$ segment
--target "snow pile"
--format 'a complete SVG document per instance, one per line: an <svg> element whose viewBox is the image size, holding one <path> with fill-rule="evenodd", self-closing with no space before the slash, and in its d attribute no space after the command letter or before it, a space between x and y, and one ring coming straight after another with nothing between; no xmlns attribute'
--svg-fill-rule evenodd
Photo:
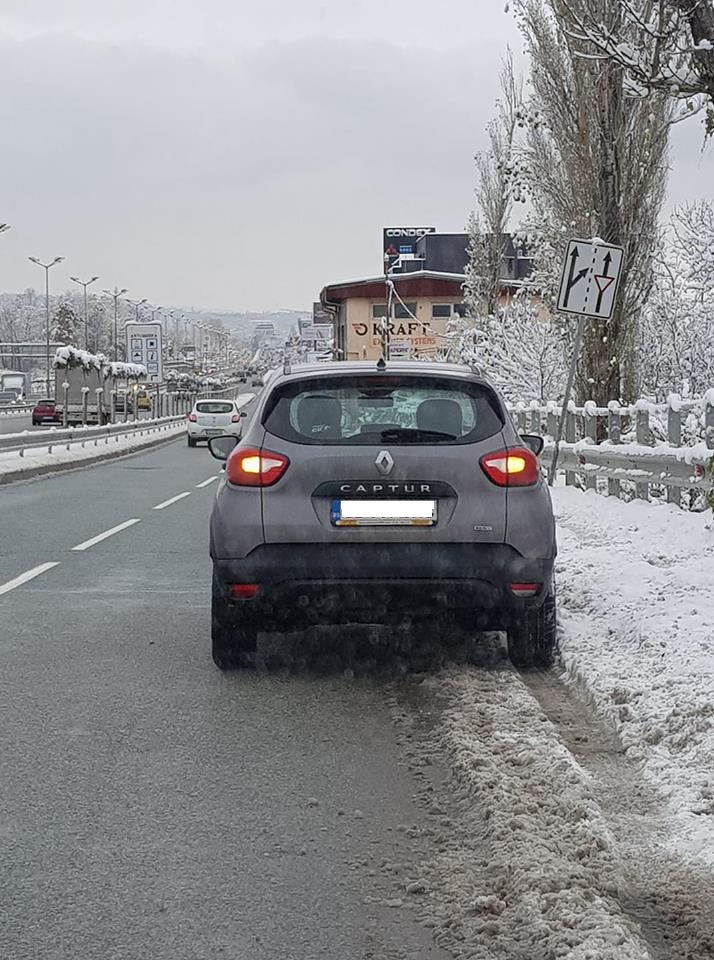
<svg viewBox="0 0 714 960"><path fill-rule="evenodd" d="M82 366L85 370L94 369L101 369L103 358L81 349L68 345L56 350L54 364L55 368L70 368Z"/></svg>
<svg viewBox="0 0 714 960"><path fill-rule="evenodd" d="M428 769L435 757L451 771L450 792L456 803L456 817L445 816L438 796L429 812L439 817L431 839L438 852L419 866L419 875L405 878L406 890L424 890L420 905L426 924L435 927L435 940L459 957L474 960L533 960L540 957L573 960L650 960L636 924L626 915L619 898L624 881L612 840L587 777L564 746L554 728L516 674L508 672L466 670L422 681L422 693L442 704L439 720L426 743L422 730L410 737L413 766ZM414 721L407 711L397 717L403 725Z"/></svg>
<svg viewBox="0 0 714 960"><path fill-rule="evenodd" d="M111 362L106 364L103 368L104 378L112 377L118 379L139 379L146 378L147 374L147 370L145 366L141 364L118 362Z"/></svg>
<svg viewBox="0 0 714 960"><path fill-rule="evenodd" d="M641 764L645 775L668 801L672 816L670 840L673 849L685 850L714 866L714 575L714 533L706 529L706 518L662 504L630 503L561 487L553 492L559 528L559 554L557 569L562 653L570 676L587 687L599 708L616 723L628 755Z"/></svg>

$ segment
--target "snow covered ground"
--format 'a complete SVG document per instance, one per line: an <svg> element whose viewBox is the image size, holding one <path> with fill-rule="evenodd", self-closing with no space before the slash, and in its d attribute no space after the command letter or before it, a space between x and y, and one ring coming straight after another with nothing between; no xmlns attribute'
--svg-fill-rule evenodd
<svg viewBox="0 0 714 960"><path fill-rule="evenodd" d="M560 486L554 493L561 547L557 565L563 670L519 674L511 669L495 639L483 638L484 666L455 666L396 687L393 709L401 742L420 786L419 797L434 824L414 838L422 853L410 864L385 864L405 900L434 931L436 942L464 960L710 960L714 951L714 532L706 529L707 517L663 505L624 502Z"/></svg>
<svg viewBox="0 0 714 960"><path fill-rule="evenodd" d="M628 755L641 764L644 773L667 799L672 815L671 844L714 865L714 530L705 529L709 515L686 512L664 504L628 503L569 488L558 488L554 498L558 520L560 555L557 564L562 653L569 675L586 686L597 704L616 724Z"/></svg>
<svg viewBox="0 0 714 960"><path fill-rule="evenodd" d="M49 454L46 446L26 449L22 457L18 451L0 451L0 483L9 479L21 479L25 476L29 477L43 473L52 472L52 468L66 469L70 466L126 454L185 433L185 424L182 420L156 429L141 431L132 434L102 437L57 444Z"/></svg>

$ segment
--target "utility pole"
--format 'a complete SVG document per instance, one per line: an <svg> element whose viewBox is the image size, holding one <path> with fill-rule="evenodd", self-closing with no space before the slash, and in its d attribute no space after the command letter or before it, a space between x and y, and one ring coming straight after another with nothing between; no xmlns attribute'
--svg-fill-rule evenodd
<svg viewBox="0 0 714 960"><path fill-rule="evenodd" d="M118 299L128 292L128 288L123 288L120 290L115 286L114 291L108 290L104 290L103 293L113 298L114 303L113 326L113 358L114 362L118 362L117 324L118 326Z"/></svg>
<svg viewBox="0 0 714 960"><path fill-rule="evenodd" d="M40 266L45 270L46 278L46 382L47 394L49 397L50 387L50 311L49 288L49 269L60 262L64 261L65 257L55 257L54 260L46 264L41 262L37 257L27 257L30 261Z"/></svg>
<svg viewBox="0 0 714 960"><path fill-rule="evenodd" d="M93 276L90 280L85 282L76 277L69 277L72 281L77 283L83 287L84 297L84 342L85 350L89 351L88 326L88 297L87 290L88 286L98 280L100 276ZM95 343L95 350L97 349L97 345Z"/></svg>

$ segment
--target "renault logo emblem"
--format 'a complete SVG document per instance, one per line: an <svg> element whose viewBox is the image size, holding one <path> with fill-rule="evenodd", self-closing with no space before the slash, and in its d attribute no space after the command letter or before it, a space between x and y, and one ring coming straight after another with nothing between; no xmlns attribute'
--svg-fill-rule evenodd
<svg viewBox="0 0 714 960"><path fill-rule="evenodd" d="M386 476L390 474L394 466L394 462L393 458L389 452L383 449L378 455L375 461L375 464L382 475Z"/></svg>

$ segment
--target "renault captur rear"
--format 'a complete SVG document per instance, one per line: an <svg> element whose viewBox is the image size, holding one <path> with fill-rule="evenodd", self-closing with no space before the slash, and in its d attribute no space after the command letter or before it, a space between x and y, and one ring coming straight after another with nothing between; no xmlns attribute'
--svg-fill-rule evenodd
<svg viewBox="0 0 714 960"><path fill-rule="evenodd" d="M447 613L476 630L506 629L511 659L520 666L550 664L556 639L553 568L556 546L551 501L539 467L540 438L519 437L493 384L467 367L437 363L397 362L382 365L343 362L300 367L272 376L241 442L223 437L209 442L214 455L227 461L211 517L210 552L213 560L212 643L214 660L223 670L251 661L260 630L294 629L312 623L438 621Z"/></svg>

